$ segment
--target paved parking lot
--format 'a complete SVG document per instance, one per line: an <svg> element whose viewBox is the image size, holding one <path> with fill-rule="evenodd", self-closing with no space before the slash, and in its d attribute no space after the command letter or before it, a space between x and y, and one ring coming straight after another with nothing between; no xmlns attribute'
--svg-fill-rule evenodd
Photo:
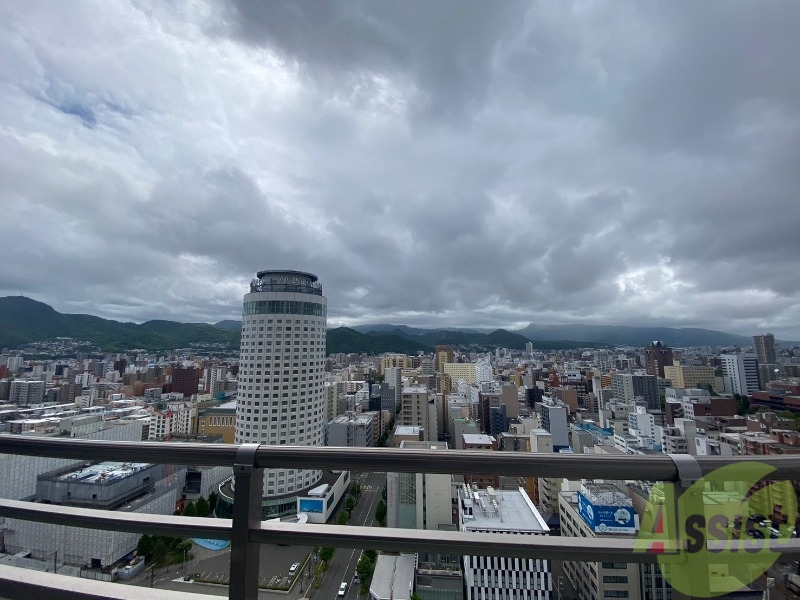
<svg viewBox="0 0 800 600"><path fill-rule="evenodd" d="M195 544L192 551L195 557L184 565L177 564L159 569L152 575L149 569L129 582L134 585L149 587L152 581L154 587L164 589L184 589L182 584L186 586L185 590L200 593L210 593L209 588L215 586L198 585L190 586L182 581L174 581L182 578L185 574L189 575L199 573L204 580L211 580L226 585L229 580L230 547L219 551L208 550ZM289 576L289 569L293 563L304 563L313 550L313 547L295 546L282 546L263 544L261 548L259 578L260 582L265 583ZM293 593L300 588L298 579L292 588Z"/></svg>

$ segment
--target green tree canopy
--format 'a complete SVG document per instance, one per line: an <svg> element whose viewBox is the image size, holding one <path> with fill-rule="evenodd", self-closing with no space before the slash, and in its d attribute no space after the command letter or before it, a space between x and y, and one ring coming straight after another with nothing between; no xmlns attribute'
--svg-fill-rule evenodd
<svg viewBox="0 0 800 600"><path fill-rule="evenodd" d="M207 516L210 511L210 506L208 501L202 496L200 496L195 503L195 507L197 515L203 517Z"/></svg>
<svg viewBox="0 0 800 600"><path fill-rule="evenodd" d="M385 522L387 514L387 506L383 500L378 503L375 512L375 519L383 526Z"/></svg>
<svg viewBox="0 0 800 600"><path fill-rule="evenodd" d="M154 542L153 538L149 535L145 534L146 535L142 535L137 545L137 553L142 556L148 558L152 556L154 547Z"/></svg>
<svg viewBox="0 0 800 600"><path fill-rule="evenodd" d="M361 559L357 562L356 571L359 576L362 580L365 580L371 576L374 570L375 564L368 560L366 556L362 555Z"/></svg>

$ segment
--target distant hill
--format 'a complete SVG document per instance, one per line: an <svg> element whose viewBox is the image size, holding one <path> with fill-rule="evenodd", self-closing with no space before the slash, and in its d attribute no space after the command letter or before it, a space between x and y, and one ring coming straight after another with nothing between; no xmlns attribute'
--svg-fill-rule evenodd
<svg viewBox="0 0 800 600"><path fill-rule="evenodd" d="M354 328L372 336L390 334L408 338L416 341L420 341L431 347L438 345L451 345L459 348L492 349L497 347L524 350L528 342L532 341L535 349L542 350L565 349L580 347L603 347L607 344L588 342L580 342L569 340L532 340L518 333L500 329L487 333L465 328L459 329L430 329L414 328L406 326L381 325L379 330L368 329L374 325L365 325Z"/></svg>
<svg viewBox="0 0 800 600"><path fill-rule="evenodd" d="M411 336L417 336L434 332L449 331L476 333L480 332L473 328L429 328L431 329L411 327L404 325L380 324L368 324L364 325L358 325L351 328L362 333L386 333L403 334Z"/></svg>
<svg viewBox="0 0 800 600"><path fill-rule="evenodd" d="M642 347L654 340L660 340L673 347L709 345L713 346L752 345L752 338L707 329L685 328L582 325L531 325L519 331L497 330L487 333L471 329L426 329L397 325L378 324L328 330L327 347L328 353L372 353L432 351L435 345L445 344L463 348L489 349L499 347L524 350L527 341L532 341L534 348L543 350L616 345ZM119 351L140 348L151 350L165 350L189 346L193 344L223 343L236 347L239 343L241 322L233 320L221 321L213 325L202 323L183 323L159 320L139 324L110 320L86 314L61 314L46 304L21 296L0 297L0 347L14 348L28 343L66 337L87 341L107 351ZM786 345L799 342L781 342Z"/></svg>
<svg viewBox="0 0 800 600"><path fill-rule="evenodd" d="M419 351L431 352L433 348L421 340L404 336L389 334L380 334L368 335L347 327L342 327L327 330L327 354L344 353L356 353L379 354L386 352L393 352L415 354Z"/></svg>
<svg viewBox="0 0 800 600"><path fill-rule="evenodd" d="M530 324L526 328L515 332L530 339L543 340L562 340L567 339L582 342L593 341L612 345L641 347L649 345L653 340L660 340L670 347L699 346L717 346L752 345L752 338L707 329L695 328L646 327L626 326L584 325L577 324L567 325L538 325Z"/></svg>
<svg viewBox="0 0 800 600"><path fill-rule="evenodd" d="M161 320L151 321L142 324L126 323L83 314L60 314L48 305L22 296L0 297L0 347L16 347L27 343L65 337L88 341L106 351L117 351L141 348L149 350L164 350L184 347L198 343L221 343L238 345L240 332L221 329L205 323L182 323Z"/></svg>

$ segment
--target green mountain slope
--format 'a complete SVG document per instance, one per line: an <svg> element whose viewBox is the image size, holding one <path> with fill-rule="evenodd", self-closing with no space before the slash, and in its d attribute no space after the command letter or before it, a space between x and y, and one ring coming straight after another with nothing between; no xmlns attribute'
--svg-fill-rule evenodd
<svg viewBox="0 0 800 600"><path fill-rule="evenodd" d="M83 314L61 314L48 305L25 297L0 297L0 347L14 347L36 341L49 340L58 337L68 337L88 341L107 351L126 350L140 348L151 350L165 350L188 346L194 344L220 343L236 346L239 341L239 332L221 329L205 323L180 323L169 321L151 321L141 324L125 323Z"/></svg>
<svg viewBox="0 0 800 600"><path fill-rule="evenodd" d="M430 352L434 348L420 340L392 334L382 334L370 335L361 333L351 328L341 327L342 328L329 329L327 333L327 354L342 353L359 353L378 354L386 352L393 352L415 354L420 350Z"/></svg>

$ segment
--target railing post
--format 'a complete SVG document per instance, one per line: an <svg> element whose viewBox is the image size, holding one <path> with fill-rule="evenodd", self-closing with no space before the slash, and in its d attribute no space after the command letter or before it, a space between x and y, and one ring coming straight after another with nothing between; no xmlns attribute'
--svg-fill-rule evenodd
<svg viewBox="0 0 800 600"><path fill-rule="evenodd" d="M259 444L248 443L240 446L237 452L234 468L234 502L231 543L229 591L229 600L257 600L260 558L260 544L250 542L249 530L258 527L262 519L262 502L264 470L255 467L255 457Z"/></svg>
<svg viewBox="0 0 800 600"><path fill-rule="evenodd" d="M708 566L701 562L692 562L684 542L681 529L684 525L684 520L691 515L704 515L703 496L697 490L689 491L693 484L702 479L702 471L699 464L693 455L685 454L667 454L674 463L678 472L678 479L674 486L674 505L676 546L684 561L682 565L688 569L689 576L681 578L684 586L688 588L688 593L673 590L673 598L680 599L691 599L696 592L702 597L710 596Z"/></svg>

